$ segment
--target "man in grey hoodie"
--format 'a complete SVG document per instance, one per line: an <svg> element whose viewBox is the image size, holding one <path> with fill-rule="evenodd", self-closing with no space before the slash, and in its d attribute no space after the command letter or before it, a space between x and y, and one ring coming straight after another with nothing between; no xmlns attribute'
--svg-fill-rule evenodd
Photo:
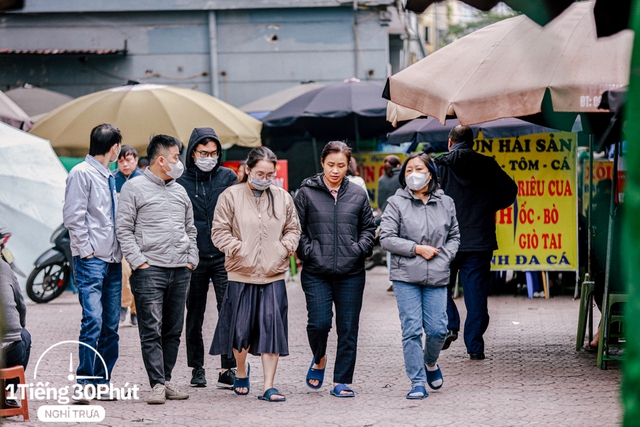
<svg viewBox="0 0 640 427"><path fill-rule="evenodd" d="M192 205L184 188L174 181L182 175L183 166L179 159L181 143L174 138L166 135L156 135L151 140L147 149L150 165L141 177L128 181L124 184L120 195L117 219L117 236L123 252L133 271L130 280L137 307L140 339L143 359L153 393L146 402L150 404L164 404L166 399L181 400L190 397L170 383L172 371L176 361L183 327L186 294L191 274L199 262Z"/></svg>

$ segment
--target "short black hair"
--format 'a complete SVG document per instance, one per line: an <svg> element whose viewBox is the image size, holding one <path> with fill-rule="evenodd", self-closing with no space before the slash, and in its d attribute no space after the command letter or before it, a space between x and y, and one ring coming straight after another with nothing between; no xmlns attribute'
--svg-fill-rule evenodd
<svg viewBox="0 0 640 427"><path fill-rule="evenodd" d="M408 157L403 164L398 178L402 189L406 187L405 174L408 162L415 158L420 158L425 164L431 175L431 179L428 185L426 191L422 194L431 194L436 191L439 187L437 170L433 161L429 155L423 152L415 152Z"/></svg>
<svg viewBox="0 0 640 427"><path fill-rule="evenodd" d="M142 168L143 167L148 167L150 163L148 157L140 157L138 160L138 167Z"/></svg>
<svg viewBox="0 0 640 427"><path fill-rule="evenodd" d="M131 155L136 159L138 159L138 153L136 149L128 145L123 145L121 148L120 153L118 157L118 160L125 158L130 155Z"/></svg>
<svg viewBox="0 0 640 427"><path fill-rule="evenodd" d="M401 162L400 158L395 155L389 155L384 158L384 161L388 161L390 165L394 168L400 166Z"/></svg>
<svg viewBox="0 0 640 427"><path fill-rule="evenodd" d="M121 143L122 139L122 135L119 129L111 124L103 123L93 128L91 132L89 154L92 156L103 155L109 152L110 149L115 145Z"/></svg>
<svg viewBox="0 0 640 427"><path fill-rule="evenodd" d="M175 138L168 135L160 134L152 137L147 148L147 156L150 163L153 163L160 155L160 150L168 150L170 147L175 146L180 150L182 146L181 142Z"/></svg>
<svg viewBox="0 0 640 427"><path fill-rule="evenodd" d="M464 142L468 147L472 148L474 143L474 135L473 131L469 126L463 125L456 125L449 133L449 138L455 143Z"/></svg>

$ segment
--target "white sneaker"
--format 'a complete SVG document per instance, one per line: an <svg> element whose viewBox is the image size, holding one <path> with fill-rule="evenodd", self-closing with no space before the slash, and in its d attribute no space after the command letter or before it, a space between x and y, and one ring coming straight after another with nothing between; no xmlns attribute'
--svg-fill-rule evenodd
<svg viewBox="0 0 640 427"><path fill-rule="evenodd" d="M72 396L72 400L77 404L82 405L89 405L91 400L87 398L83 390L76 390Z"/></svg>
<svg viewBox="0 0 640 427"><path fill-rule="evenodd" d="M189 398L189 395L187 393L179 391L174 385L169 382L165 382L165 393L166 399L173 400L184 400Z"/></svg>
<svg viewBox="0 0 640 427"><path fill-rule="evenodd" d="M147 400L147 404L164 404L166 400L165 393L165 385L158 382L153 388L151 394Z"/></svg>

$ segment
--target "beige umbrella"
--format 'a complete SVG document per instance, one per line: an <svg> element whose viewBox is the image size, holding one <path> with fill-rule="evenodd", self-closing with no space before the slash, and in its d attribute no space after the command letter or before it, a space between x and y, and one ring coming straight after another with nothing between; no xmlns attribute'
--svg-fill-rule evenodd
<svg viewBox="0 0 640 427"><path fill-rule="evenodd" d="M34 122L45 114L62 105L75 99L68 95L42 88L34 87L30 85L9 90L5 94L10 98L28 114Z"/></svg>
<svg viewBox="0 0 640 427"><path fill-rule="evenodd" d="M121 129L123 136L123 142L136 148L140 154L144 155L150 137L155 134L167 134L175 137L186 144L194 127L213 127L225 148L237 145L248 147L261 146L260 134L262 123L236 108L205 93L183 88L151 84L122 86L94 93L81 97L54 110L38 121L31 132L49 140L56 153L61 156L83 157L88 153L90 132L93 127L102 123L110 123Z"/></svg>
<svg viewBox="0 0 640 427"><path fill-rule="evenodd" d="M28 131L32 126L32 122L28 114L24 111L13 101L6 95L0 91L0 121L22 130Z"/></svg>
<svg viewBox="0 0 640 427"><path fill-rule="evenodd" d="M389 107L387 116L390 121L404 121L421 114L437 117L443 124L446 116L455 114L462 124L474 124L507 117L519 117L540 113L542 101L546 90L550 91L554 112L603 112L598 107L601 96L604 91L628 84L633 34L628 29L608 38L597 39L593 12L594 2L576 2L545 27L540 27L525 16L510 18L484 28L458 40L389 78L387 97L401 108Z"/></svg>

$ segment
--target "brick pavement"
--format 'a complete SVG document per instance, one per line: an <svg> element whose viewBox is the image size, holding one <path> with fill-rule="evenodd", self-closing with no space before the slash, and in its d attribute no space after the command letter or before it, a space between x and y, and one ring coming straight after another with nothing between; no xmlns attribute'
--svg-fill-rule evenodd
<svg viewBox="0 0 640 427"><path fill-rule="evenodd" d="M404 372L398 315L393 294L387 291L386 269L377 266L368 276L360 331L358 360L353 388L358 394L354 399L338 399L329 395L327 384L319 392L307 388L303 381L311 358L306 340L304 296L297 281L288 283L289 303L290 356L281 359L275 386L288 397L285 403L266 403L255 398L262 388L262 372L259 359L249 356L252 364L251 394L246 397L235 396L232 391L218 389L214 386L219 359L208 356L206 365L210 387L197 389L189 387L190 370L186 365L184 339L172 382L191 394L187 401L169 401L163 406L150 406L145 403L149 388L141 357L137 329L128 325L121 328L121 355L114 371L114 384L121 386L126 382L140 385L142 399L138 401L100 402L106 411L106 419L97 425L122 426L154 425L173 426L301 426L500 426L551 425L556 426L619 425L622 416L619 398L620 371L616 363L604 372L595 367L595 355L574 351L578 304L569 297L559 297L548 300L506 296L492 297L489 302L492 323L486 336L487 357L486 361L469 361L461 338L439 358L445 380L443 388L421 401L405 400L410 384ZM66 293L60 299L45 305L29 304L27 321L34 342L27 379L32 382L37 360L49 346L65 340L76 340L80 321L80 308L74 295ZM38 371L38 381L48 381L52 385L66 385L71 355L78 364L74 345L60 345L43 356ZM209 292L209 315L205 323L205 348L209 345L217 317L213 292ZM332 331L330 342L326 384L331 380L336 337ZM56 403L53 398L44 402L30 401L32 424L41 425L36 416L39 405ZM19 422L15 417L6 420L6 426ZM464 312L462 301L458 300L462 316Z"/></svg>

